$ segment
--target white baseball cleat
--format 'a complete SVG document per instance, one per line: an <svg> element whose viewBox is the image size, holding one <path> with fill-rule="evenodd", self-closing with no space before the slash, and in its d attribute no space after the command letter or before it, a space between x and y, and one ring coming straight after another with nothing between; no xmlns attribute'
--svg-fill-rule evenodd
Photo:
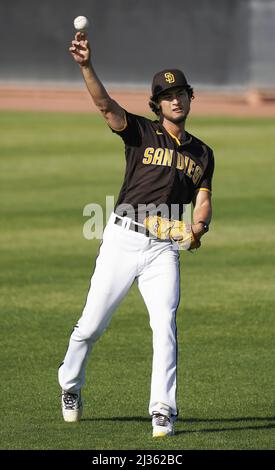
<svg viewBox="0 0 275 470"><path fill-rule="evenodd" d="M83 408L81 397L81 391L73 393L62 390L62 411L63 417L65 422L77 422L81 419Z"/></svg>
<svg viewBox="0 0 275 470"><path fill-rule="evenodd" d="M170 408L167 406L162 404L158 404L157 408L159 408L155 411L153 411L152 415L153 437L154 438L170 436L174 436L174 429L173 424L174 420L171 416Z"/></svg>

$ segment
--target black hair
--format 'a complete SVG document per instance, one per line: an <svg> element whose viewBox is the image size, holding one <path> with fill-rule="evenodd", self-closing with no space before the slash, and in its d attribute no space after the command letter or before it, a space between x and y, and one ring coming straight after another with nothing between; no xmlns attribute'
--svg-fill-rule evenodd
<svg viewBox="0 0 275 470"><path fill-rule="evenodd" d="M153 96L151 96L148 104L152 111L154 113L158 116L160 116L160 106L159 104ZM193 89L188 83L184 88L187 92L190 101L195 98Z"/></svg>

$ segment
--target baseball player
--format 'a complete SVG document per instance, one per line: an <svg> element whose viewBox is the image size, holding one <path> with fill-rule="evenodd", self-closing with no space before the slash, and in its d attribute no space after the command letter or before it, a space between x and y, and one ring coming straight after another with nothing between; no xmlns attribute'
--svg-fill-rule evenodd
<svg viewBox="0 0 275 470"><path fill-rule="evenodd" d="M176 314L180 298L179 277L179 248L194 249L199 248L201 237L207 232L211 218L211 183L214 167L213 152L206 144L185 130L185 125L194 91L180 70L169 69L161 71L154 76L152 84L152 94L149 105L158 117L155 121L129 113L110 97L97 75L92 65L90 47L86 34L77 32L69 50L79 66L91 97L112 131L123 139L125 146L126 166L125 177L115 208L105 228L85 307L71 335L65 358L59 368L59 382L62 389L62 409L65 422L74 422L80 420L82 412L81 390L85 381L85 370L89 353L110 322L113 313L135 280L148 310L153 338L153 356L149 413L152 417L153 438L174 435L174 423L178 414L176 399L177 341ZM185 205L193 203L193 224L189 227L181 220Z"/></svg>

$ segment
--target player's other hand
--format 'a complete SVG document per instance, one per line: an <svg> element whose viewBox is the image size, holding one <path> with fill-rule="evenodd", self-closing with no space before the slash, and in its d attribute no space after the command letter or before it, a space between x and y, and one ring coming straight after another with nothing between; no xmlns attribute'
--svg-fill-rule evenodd
<svg viewBox="0 0 275 470"><path fill-rule="evenodd" d="M86 66L89 64L90 58L90 49L88 41L86 36L85 33L77 32L71 46L69 50L73 57L76 62L81 66Z"/></svg>

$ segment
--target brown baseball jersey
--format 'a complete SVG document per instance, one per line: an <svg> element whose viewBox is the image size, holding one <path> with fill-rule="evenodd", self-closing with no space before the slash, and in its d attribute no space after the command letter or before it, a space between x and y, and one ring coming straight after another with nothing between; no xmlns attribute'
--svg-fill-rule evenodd
<svg viewBox="0 0 275 470"><path fill-rule="evenodd" d="M124 181L114 211L120 215L124 215L124 208L129 204L134 207L136 220L141 222L145 216L137 217L139 206L152 204L158 206L165 204L170 209L175 205L181 206L177 217L171 210L165 215L172 218L181 218L184 205L190 203L198 190L212 191L212 179L214 168L214 158L212 149L199 139L187 132L185 141L181 142L164 128L160 122L126 112L126 123L125 128L119 131L111 129L123 139L125 146L126 167Z"/></svg>

